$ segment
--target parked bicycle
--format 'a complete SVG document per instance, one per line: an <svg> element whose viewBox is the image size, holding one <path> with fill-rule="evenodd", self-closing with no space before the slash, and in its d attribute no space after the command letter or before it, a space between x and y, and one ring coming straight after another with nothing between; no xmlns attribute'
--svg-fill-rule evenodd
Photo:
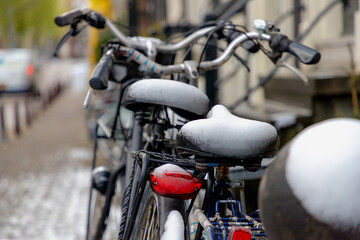
<svg viewBox="0 0 360 240"><path fill-rule="evenodd" d="M175 44L168 44L155 38L127 37L110 21L97 12L87 9L80 9L66 13L56 18L55 22L60 26L70 25L70 30L61 41L59 46L71 35L77 35L81 21L99 29L107 27L117 39L107 43L102 57L91 75L89 84L92 89L103 90L107 88L109 79L120 84L119 97L114 118L106 124L100 121L97 129L101 128L106 138L117 139L117 132L121 137L123 149L118 166L110 171L103 168L96 168L96 152L94 150L92 188L96 190L104 202L97 202L90 195L88 234L87 239L101 239L104 235L115 193L122 193L121 210L121 222L119 226L118 239L176 239L256 239L265 238L264 230L257 212L245 214L243 187L242 180L229 180L229 167L240 166L251 172L259 169L263 158L273 157L277 153L279 140L275 128L267 123L240 118L231 114L225 107L218 105L210 109L210 102L206 95L195 87L200 73L220 67L233 55L236 48L245 42L260 49L275 63L281 63L306 80L299 71L281 62L281 52L288 52L294 55L303 63L314 64L320 60L320 54L314 50L290 40L284 35L272 32L274 26L263 20L256 20L257 32L250 32L227 21L203 26ZM202 37L214 35L229 42L226 48L218 58L210 61L185 61L179 64L174 64L174 53L189 46ZM131 126L125 127L120 118L123 107L130 109L134 116ZM174 74L183 74L188 82L174 81ZM270 42L271 51L266 51L260 41ZM101 212L97 221L92 218L94 211ZM126 190L118 191L117 183L122 186L126 185ZM86 107L91 97L91 90L84 103ZM240 190L240 197L236 197L233 190ZM192 234L192 226L197 225L196 233ZM172 79L164 79L168 75Z"/></svg>

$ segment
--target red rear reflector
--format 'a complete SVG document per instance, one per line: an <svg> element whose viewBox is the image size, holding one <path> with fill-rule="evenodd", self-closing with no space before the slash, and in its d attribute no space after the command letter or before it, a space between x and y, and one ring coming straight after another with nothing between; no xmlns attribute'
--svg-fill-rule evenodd
<svg viewBox="0 0 360 240"><path fill-rule="evenodd" d="M192 176L192 174L178 166L173 164L166 164L157 168L152 172L150 174L150 181L153 191L157 194L162 196L167 197L185 200L186 199L190 199L196 196L201 187L202 181Z"/></svg>
<svg viewBox="0 0 360 240"><path fill-rule="evenodd" d="M250 229L245 228L241 227L232 227L229 233L227 240L251 240L251 233Z"/></svg>
<svg viewBox="0 0 360 240"><path fill-rule="evenodd" d="M27 65L25 69L25 73L27 76L31 76L33 74L35 70L33 65L29 64L30 65Z"/></svg>

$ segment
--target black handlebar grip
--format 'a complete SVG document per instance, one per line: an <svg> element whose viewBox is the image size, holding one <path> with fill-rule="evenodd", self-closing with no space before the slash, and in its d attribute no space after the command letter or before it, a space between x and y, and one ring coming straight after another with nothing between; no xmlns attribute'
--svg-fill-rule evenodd
<svg viewBox="0 0 360 240"><path fill-rule="evenodd" d="M95 28L100 29L104 28L106 23L106 18L104 16L97 12L93 11L91 11L88 15L87 19L86 19L90 26L95 27Z"/></svg>
<svg viewBox="0 0 360 240"><path fill-rule="evenodd" d="M103 55L99 62L96 66L91 75L89 82L90 87L96 90L102 90L107 89L108 85L108 81L109 75L113 65L114 59L113 55L111 54L106 54L104 55Z"/></svg>
<svg viewBox="0 0 360 240"><path fill-rule="evenodd" d="M90 11L89 9L75 9L73 10L72 10L62 14L62 15L56 17L55 19L55 23L59 26L66 26L71 24L86 16Z"/></svg>
<svg viewBox="0 0 360 240"><path fill-rule="evenodd" d="M303 45L297 42L291 42L288 48L288 52L293 55L297 57L300 61L306 64L315 64L319 62L321 57L321 54L317 51L313 49Z"/></svg>
<svg viewBox="0 0 360 240"><path fill-rule="evenodd" d="M272 49L278 52L288 52L298 58L302 63L307 64L315 64L319 62L321 57L321 54L317 51L304 45L297 42L295 42L289 39L286 35L280 34L272 34L269 42Z"/></svg>
<svg viewBox="0 0 360 240"><path fill-rule="evenodd" d="M242 44L241 46L249 52L252 53L256 53L258 52L260 48L259 45L254 42L255 41L249 40L245 40Z"/></svg>
<svg viewBox="0 0 360 240"><path fill-rule="evenodd" d="M243 34L238 31L231 30L227 29L226 28L223 32L222 30L222 34L226 39L228 43L232 42L234 39ZM250 40L244 40L246 41L242 42L241 46L245 49L251 53L254 53L258 52L259 48L259 47L254 41Z"/></svg>

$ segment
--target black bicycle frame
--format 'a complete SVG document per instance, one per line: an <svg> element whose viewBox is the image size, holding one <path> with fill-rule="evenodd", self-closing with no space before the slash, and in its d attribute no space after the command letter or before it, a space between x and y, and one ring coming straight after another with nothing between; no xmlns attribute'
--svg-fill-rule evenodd
<svg viewBox="0 0 360 240"><path fill-rule="evenodd" d="M123 239L127 239L131 235L133 227L136 217L138 209L138 204L140 204L140 200L136 201L136 200L141 198L143 194L144 187L146 183L147 177L146 179L147 174L146 170L148 169L143 166L140 171L137 161L134 161L131 151L128 153L126 168L126 180L130 180L132 169L134 164L134 172L133 181L130 198L128 212L130 215L126 216L126 225ZM141 111L135 112L134 117L134 124L132 132L131 150L133 151L138 151L142 149L143 141L142 141L144 113ZM141 197L139 198L138 195L141 195Z"/></svg>

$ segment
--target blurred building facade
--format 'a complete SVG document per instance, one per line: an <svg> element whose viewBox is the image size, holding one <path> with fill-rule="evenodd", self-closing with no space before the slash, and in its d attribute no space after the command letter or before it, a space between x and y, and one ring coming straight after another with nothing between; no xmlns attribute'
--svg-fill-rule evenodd
<svg viewBox="0 0 360 240"><path fill-rule="evenodd" d="M255 86L273 70L274 66L262 53L249 56L242 50L238 50L239 55L247 59L252 72L248 73L235 58L220 68L216 86L218 90L218 102L231 107L240 114L264 120L271 120L274 113L289 112L300 117L306 117L318 114L312 121L318 121L329 117L354 116L358 114L354 108L356 92L359 88L359 82L356 86L356 79L360 71L360 19L359 0L322 0L318 1L302 0L245 0L241 1L231 1L225 15L243 3L244 8L230 18L234 23L246 26L249 30L253 30L253 21L258 18L265 19L277 24L281 31L294 40L302 36L301 43L316 49L321 52L322 58L319 64L311 66L300 64L291 56L287 62L300 68L310 80L310 85L306 87L293 73L286 69L279 69L269 82L251 94L246 104L235 104L248 90ZM187 0L145 1L137 0L142 7L142 16L163 16L153 20L158 21L162 19L169 24L176 24L183 23L198 24L204 22L205 18L217 11L220 5L229 1L204 0L194 1ZM151 19L146 20L147 30L149 25ZM164 17L163 8L158 6L165 6L166 10ZM351 89L351 84L356 87ZM149 7L152 3L154 7Z"/></svg>
<svg viewBox="0 0 360 240"><path fill-rule="evenodd" d="M359 0L353 0L342 1L326 0L317 1L301 0L288 1L280 0L265 1L257 0L248 2L248 16L250 20L257 18L263 18L275 21L292 9L300 8L301 10L279 24L279 28L285 33L290 34L294 40L305 32L310 31L304 37L301 42L318 50L322 55L320 63L313 66L297 65L307 75L310 80L309 86L305 86L300 80L287 70L281 70L268 82L258 95L258 99L253 100L260 106L260 112L265 113L267 118L272 118L271 113L289 112L300 118L305 117L310 118L310 123L316 122L333 117L359 117L358 96L357 92L360 88L358 79L360 70L360 21ZM260 69L252 73L251 84L256 84L261 78L266 77L272 68L271 64L267 64L260 56L255 56L250 64L253 68L260 64ZM293 58L289 58L289 63L296 64Z"/></svg>

